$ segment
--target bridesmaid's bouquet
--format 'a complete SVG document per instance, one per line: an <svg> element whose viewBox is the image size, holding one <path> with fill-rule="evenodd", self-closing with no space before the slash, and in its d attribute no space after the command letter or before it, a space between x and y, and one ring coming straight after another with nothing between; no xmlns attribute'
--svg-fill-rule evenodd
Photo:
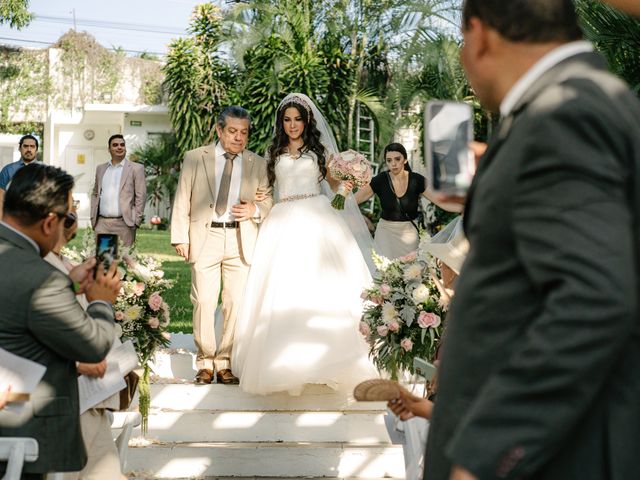
<svg viewBox="0 0 640 480"><path fill-rule="evenodd" d="M360 188L370 183L372 176L372 170L371 165L363 155L353 150L346 151L331 155L329 159L328 168L330 173L333 178L343 181L349 181L353 183L355 187ZM343 210L346 197L346 190L341 185L338 190L331 203L334 208L338 210Z"/></svg>
<svg viewBox="0 0 640 480"><path fill-rule="evenodd" d="M399 371L407 370L414 374L413 359L417 357L433 362L443 328L447 305L438 281L436 261L431 255L425 252L412 254L392 260L374 254L374 260L377 270L373 286L363 292L362 297L365 301L365 309L360 325L360 331L370 345L370 356L378 369L389 372L393 380L398 378Z"/></svg>

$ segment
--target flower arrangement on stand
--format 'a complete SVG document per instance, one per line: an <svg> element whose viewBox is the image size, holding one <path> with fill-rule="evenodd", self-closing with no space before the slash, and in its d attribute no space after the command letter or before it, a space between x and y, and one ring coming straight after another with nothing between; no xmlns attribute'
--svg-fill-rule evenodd
<svg viewBox="0 0 640 480"><path fill-rule="evenodd" d="M347 150L347 151L331 155L327 167L332 177L339 180L352 182L356 189L368 184L371 180L372 176L372 168L370 164L363 155L353 150ZM346 191L341 185L332 200L331 205L338 210L343 210L346 198Z"/></svg>
<svg viewBox="0 0 640 480"><path fill-rule="evenodd" d="M121 250L121 261L118 269L122 282L120 293L113 307L116 321L122 328L122 340L131 340L136 350L143 373L138 385L139 389L139 410L142 417L141 430L144 436L148 431L148 417L151 399L150 392L150 377L151 371L150 362L158 348L169 346L170 336L167 330L170 320L170 310L168 304L162 298L163 293L172 286L173 281L165 279L160 261L151 256L139 253L134 248ZM83 245L80 251L66 249L62 253L73 261L81 262L95 254L95 234L88 230L83 237Z"/></svg>
<svg viewBox="0 0 640 480"><path fill-rule="evenodd" d="M407 371L414 373L413 358L418 357L434 362L446 312L446 300L439 284L435 259L428 253L420 251L397 259L390 260L374 253L374 260L377 270L373 286L363 292L362 297L365 301L365 308L360 327L360 331L370 345L370 356L379 370L388 372L393 380L397 380L400 372Z"/></svg>

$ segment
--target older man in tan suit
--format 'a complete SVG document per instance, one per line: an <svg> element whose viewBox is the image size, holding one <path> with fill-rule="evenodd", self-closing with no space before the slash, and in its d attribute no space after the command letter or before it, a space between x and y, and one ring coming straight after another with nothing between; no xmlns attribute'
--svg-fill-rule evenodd
<svg viewBox="0 0 640 480"><path fill-rule="evenodd" d="M216 374L219 382L226 384L237 384L238 380L230 370L230 358L236 319L251 261L259 224L269 212L272 204L265 159L246 149L250 126L250 114L242 107L232 106L224 109L218 117L216 128L219 143L206 146L187 152L184 159L173 209L171 228L171 241L177 252L192 264L192 279L191 300L194 308L193 315L194 339L198 350L196 361L198 370L195 384L213 383ZM223 279L222 308L224 320L222 339L215 338L214 315ZM261 200L255 198L259 192Z"/></svg>
<svg viewBox="0 0 640 480"><path fill-rule="evenodd" d="M115 134L110 137L108 143L111 161L100 165L96 169L96 176L91 198L91 220L92 226L96 233L106 233L117 234L122 240L125 247L134 244L137 227L142 223L146 199L146 182L143 164L132 162L126 158L127 151L123 135Z"/></svg>

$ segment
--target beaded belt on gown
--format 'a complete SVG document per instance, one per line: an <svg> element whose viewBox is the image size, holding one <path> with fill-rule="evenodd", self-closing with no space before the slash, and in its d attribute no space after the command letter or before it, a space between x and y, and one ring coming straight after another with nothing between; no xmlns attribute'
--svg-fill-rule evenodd
<svg viewBox="0 0 640 480"><path fill-rule="evenodd" d="M298 194L289 196L282 198L278 201L278 203L282 203L310 198L321 195L319 194L321 193L311 193L307 194Z"/></svg>

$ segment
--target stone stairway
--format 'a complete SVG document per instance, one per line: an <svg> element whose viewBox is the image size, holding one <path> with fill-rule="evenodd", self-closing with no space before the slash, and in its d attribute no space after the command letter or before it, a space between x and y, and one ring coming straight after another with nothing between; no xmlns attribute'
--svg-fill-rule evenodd
<svg viewBox="0 0 640 480"><path fill-rule="evenodd" d="M358 403L352 398L351 392L335 391L323 386L308 386L299 398L283 394L259 396L245 394L236 386L214 385L196 386L191 383L194 374L192 353L186 349L175 349L158 354L155 364L156 378L151 387L152 401L147 438L133 438L130 444L127 467L130 476L141 478L269 477L404 478L404 461L401 447L390 444L383 421L385 407L384 403ZM181 340L189 347L189 338ZM140 437L139 428L133 437Z"/></svg>

